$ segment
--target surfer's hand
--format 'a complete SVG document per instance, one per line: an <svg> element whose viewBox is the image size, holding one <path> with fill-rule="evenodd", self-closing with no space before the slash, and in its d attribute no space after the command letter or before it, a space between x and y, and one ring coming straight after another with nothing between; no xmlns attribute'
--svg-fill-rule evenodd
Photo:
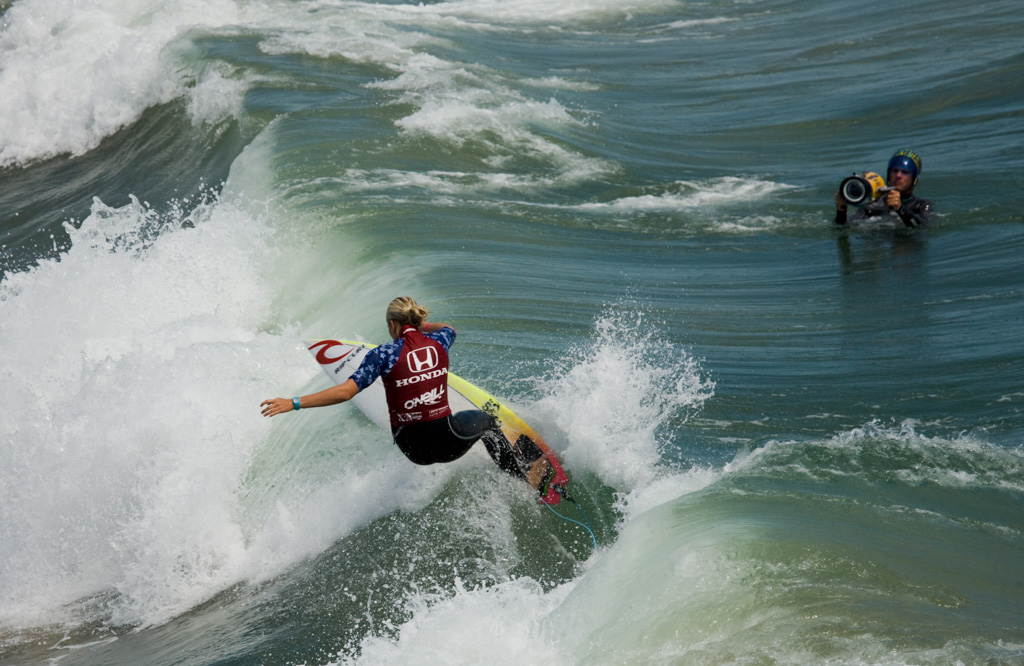
<svg viewBox="0 0 1024 666"><path fill-rule="evenodd" d="M840 211L844 211L847 209L847 205L846 201L842 198L841 193L837 191L835 194L835 201L836 209Z"/></svg>
<svg viewBox="0 0 1024 666"><path fill-rule="evenodd" d="M286 412L293 411L294 407L291 400L280 398L266 400L261 403L262 410L261 411L262 415L269 417Z"/></svg>
<svg viewBox="0 0 1024 666"><path fill-rule="evenodd" d="M886 203L889 208L897 212L901 207L902 203L901 198L901 194L898 190L894 189L888 192L886 196Z"/></svg>

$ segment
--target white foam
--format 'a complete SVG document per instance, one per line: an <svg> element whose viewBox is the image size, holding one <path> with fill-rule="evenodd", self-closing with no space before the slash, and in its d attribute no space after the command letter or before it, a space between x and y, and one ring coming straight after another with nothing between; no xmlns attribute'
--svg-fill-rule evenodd
<svg viewBox="0 0 1024 666"><path fill-rule="evenodd" d="M155 624L186 610L239 579L270 577L374 517L404 505L417 507L435 496L444 472L416 475L392 447L380 446L382 433L349 428L350 438L334 437L339 446L366 447L376 455L327 477L303 476L301 467L277 490L266 478L248 479L265 446L322 446L324 434L344 412L319 415L321 427L303 430L300 421L277 423L259 416L259 400L300 389L318 375L301 343L304 334L293 326L279 331L275 303L293 303L308 312L316 290L294 290L294 284L315 284L327 262L304 261L315 254L294 233L283 236L294 244L284 245L262 216L274 209L273 201L240 205L242 191L261 196L272 138L261 137L240 157L226 190L234 196L160 213L135 200L119 209L97 201L79 229L68 225L71 246L60 255L0 281L0 347L3 357L0 398L8 407L0 428L0 512L0 625L14 627L60 622L78 611L96 614L116 624ZM402 488L383 502L360 502L359 492L384 485ZM332 316L358 321L370 315L351 307ZM105 595L97 605L63 607L96 593ZM375 324L384 307L369 303ZM358 242L348 237L346 247L358 253ZM287 437L297 427L305 439Z"/></svg>
<svg viewBox="0 0 1024 666"><path fill-rule="evenodd" d="M444 17L456 17L468 20L475 20L491 28L497 23L534 24L545 26L565 26L578 30L580 20L613 20L617 18L630 18L634 13L652 11L674 5L667 0L633 0L629 1L603 0L569 0L555 4L541 0L455 0L436 4L406 5L408 9L418 10L419 14L434 14Z"/></svg>
<svg viewBox="0 0 1024 666"><path fill-rule="evenodd" d="M199 84L197 94L206 101L198 101L194 112L204 120L210 120L208 88L216 83L206 82L203 74L183 68L174 49L194 25L219 26L235 22L240 17L233 1L211 0L158 4L105 0L86 0L72 3L60 0L21 0L6 10L0 41L0 141L0 167L66 153L80 155L97 146L103 138L135 121L146 108L183 96L194 82Z"/></svg>
<svg viewBox="0 0 1024 666"><path fill-rule="evenodd" d="M513 666L554 662L573 663L571 656L545 628L544 619L561 601L571 588L571 584L546 593L538 583L528 578L520 578L489 587L470 588L460 585L454 595L421 594L411 599L408 608L413 617L402 625L396 639L371 636L361 643L359 657L343 657L334 664L367 666L402 663L413 663L425 665L478 664L482 663Z"/></svg>
<svg viewBox="0 0 1024 666"><path fill-rule="evenodd" d="M572 112L549 95L552 86L566 86L572 89L593 89L593 83L562 77L524 81L475 63L443 58L433 53L438 45L451 46L420 30L403 30L400 26L411 23L420 28L451 28L451 22L465 16L477 17L481 8L474 3L440 3L425 5L369 5L353 3L319 6L316 24L281 31L261 43L262 50L273 54L297 52L322 57L339 57L384 67L395 75L369 84L370 88L393 93L393 104L414 106L414 110L394 122L398 130L412 141L424 136L448 145L453 151L469 148L482 164L479 176L472 183L448 179L441 182L442 187L458 188L464 194L479 189L568 184L614 173L616 167L604 160L587 156L548 138L548 131L563 131L582 124L584 112ZM487 12L489 21L476 27L490 30L503 20L527 21L533 19L535 9L530 2L502 3L500 15ZM530 159L536 166L527 177L510 172L510 164ZM576 9L581 12L604 11L599 7L582 2ZM524 93L524 84L539 89L540 99ZM396 171L365 184L389 182ZM473 28L460 22L458 27Z"/></svg>
<svg viewBox="0 0 1024 666"><path fill-rule="evenodd" d="M215 125L227 118L238 118L242 115L244 95L253 82L243 78L235 78L234 73L223 67L213 67L203 74L189 91L188 115L194 125Z"/></svg>
<svg viewBox="0 0 1024 666"><path fill-rule="evenodd" d="M564 130L582 124L563 105L551 98L544 100L528 99L498 73L479 67L444 61L419 53L401 64L401 73L393 79L372 84L376 88L401 92L399 100L416 105L416 111L396 121L396 126L410 137L425 135L449 145L455 150L471 147L488 168L500 170L523 160L535 160L542 175L528 177L498 174L490 181L518 187L571 183L614 173L617 167L601 159L585 156L550 140L541 130Z"/></svg>
<svg viewBox="0 0 1024 666"><path fill-rule="evenodd" d="M685 349L658 338L643 323L640 317L630 320L608 314L596 322L594 341L546 382L543 388L547 395L535 407L552 429L560 431L568 443L563 453L568 466L581 465L597 472L604 481L625 494L665 473L660 466L665 424L672 420L680 424L713 394L714 383L704 376L698 362Z"/></svg>
<svg viewBox="0 0 1024 666"><path fill-rule="evenodd" d="M118 210L97 202L80 229L68 228L73 246L58 259L43 261L30 271L8 275L0 286L0 348L4 349L5 381L0 384L1 398L20 407L4 421L7 460L2 471L5 538L1 539L3 609L23 617L113 586L132 587L132 567L160 550L176 570L207 578L219 563L234 558L239 542L223 519L232 511L228 495L244 469L246 451L259 431L249 407L258 397L256 375L237 366L254 362L249 356L261 320L269 314L256 258L266 251L260 224L228 205L196 210L193 227L181 229L182 220L164 220L136 201ZM153 585L168 584L157 575Z"/></svg>
<svg viewBox="0 0 1024 666"><path fill-rule="evenodd" d="M421 31L403 29L406 24L451 28L451 21L473 20L465 26L494 30L503 22L571 22L582 16L597 16L625 11L617 2L574 2L557 8L531 0L507 3L439 3L427 5L383 5L354 2L320 3L312 9L290 3L239 5L229 0L164 4L156 7L117 0L83 0L70 7L60 0L23 0L7 10L0 41L0 167L64 154L81 155L98 146L103 139L136 121L147 108L185 97L190 118L196 125L241 116L243 95L263 73L237 71L222 63L201 61L195 54L191 39L203 34L259 31L268 35L259 46L268 54L299 53L369 63L395 71L395 78L378 82L380 88L397 92L396 104L414 103L417 110L396 122L399 129L410 134L426 133L448 143L480 142L486 154L481 158L496 170L513 158L537 159L562 181L611 173L613 166L550 141L538 128L568 128L582 121L555 100L524 97L518 90L533 85L543 93L552 87L593 90L593 83L562 76L523 82L472 63L444 60L429 52L444 41Z"/></svg>
<svg viewBox="0 0 1024 666"><path fill-rule="evenodd" d="M576 208L590 212L629 213L656 212L701 209L717 206L761 200L771 196L777 195L779 191L792 188L786 185L754 178L742 178L730 176L699 181L678 181L666 191L620 198L608 202L579 204Z"/></svg>

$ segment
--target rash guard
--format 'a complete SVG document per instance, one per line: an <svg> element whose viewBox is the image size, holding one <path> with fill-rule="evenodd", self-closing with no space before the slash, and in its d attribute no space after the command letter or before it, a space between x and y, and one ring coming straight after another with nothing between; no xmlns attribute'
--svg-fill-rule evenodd
<svg viewBox="0 0 1024 666"><path fill-rule="evenodd" d="M398 339L371 349L351 378L362 391L380 377L388 379L405 352L406 364L398 373L394 382L385 379L385 387L389 400L389 409L393 426L400 425L405 417L411 420L429 420L446 416L449 412L442 410L434 414L428 409L421 415L409 415L425 405L421 402L406 409L405 405L432 391L446 390L447 352L457 336L453 328L445 327L431 333L423 334L411 327L406 327ZM411 341L408 346L412 348L437 345L444 352L443 367L444 373L440 373L441 367L423 368L424 372L415 372L420 362L410 356L406 343L407 338ZM414 396L405 394L414 389L426 387ZM398 387L393 385L404 379L404 386ZM400 404L393 404L393 400L401 400Z"/></svg>

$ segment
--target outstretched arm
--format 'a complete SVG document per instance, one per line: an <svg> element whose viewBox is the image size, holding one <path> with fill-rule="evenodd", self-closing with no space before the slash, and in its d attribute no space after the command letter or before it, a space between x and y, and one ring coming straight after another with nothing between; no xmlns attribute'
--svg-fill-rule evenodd
<svg viewBox="0 0 1024 666"><path fill-rule="evenodd" d="M298 398L300 408L308 408L332 405L348 401L358 393L360 389L353 379L350 378L341 384L330 387L319 392ZM261 413L265 416L271 417L283 413L297 410L292 399L277 398L265 400L261 404Z"/></svg>
<svg viewBox="0 0 1024 666"><path fill-rule="evenodd" d="M442 329L443 328L452 328L453 331L455 329L448 324L444 323L430 323L424 322L422 326L424 333L432 333Z"/></svg>

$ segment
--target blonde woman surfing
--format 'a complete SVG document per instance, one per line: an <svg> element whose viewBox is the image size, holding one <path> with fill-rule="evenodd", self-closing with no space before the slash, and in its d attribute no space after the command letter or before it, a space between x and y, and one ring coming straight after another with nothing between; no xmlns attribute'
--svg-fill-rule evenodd
<svg viewBox="0 0 1024 666"><path fill-rule="evenodd" d="M387 307L386 322L392 341L371 349L351 377L342 383L315 393L290 399L276 398L261 402L263 416L271 416L301 409L345 403L380 378L384 385L394 441L409 460L420 465L451 462L461 457L489 430L498 428L493 418L481 410L468 410L453 414L449 406L447 377L449 364L448 350L455 340L456 331L448 324L424 322L429 311L409 297L398 297ZM523 474L510 454L495 444L501 438L498 432L495 437L485 438L488 451L502 469L518 477Z"/></svg>

